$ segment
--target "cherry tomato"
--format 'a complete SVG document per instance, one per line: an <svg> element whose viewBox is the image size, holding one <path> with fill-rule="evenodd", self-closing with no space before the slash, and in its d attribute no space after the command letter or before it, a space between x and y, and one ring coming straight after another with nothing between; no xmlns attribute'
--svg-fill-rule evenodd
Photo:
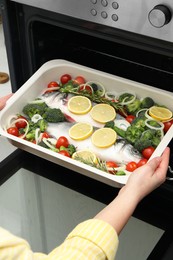
<svg viewBox="0 0 173 260"><path fill-rule="evenodd" d="M146 164L148 160L146 158L142 158L137 164L137 167L140 167Z"/></svg>
<svg viewBox="0 0 173 260"><path fill-rule="evenodd" d="M84 78L85 77L79 76L78 76L74 79L74 83L78 84L79 85L84 84L86 82Z"/></svg>
<svg viewBox="0 0 173 260"><path fill-rule="evenodd" d="M164 122L164 132L166 133L172 125L173 123L173 119L167 122Z"/></svg>
<svg viewBox="0 0 173 260"><path fill-rule="evenodd" d="M65 74L61 76L60 80L62 84L66 84L68 81L72 79L72 78L69 74Z"/></svg>
<svg viewBox="0 0 173 260"><path fill-rule="evenodd" d="M60 85L55 81L53 81L49 83L47 87L48 88L48 91L47 89L45 93L49 93L53 92L52 88L57 87ZM50 91L49 89L50 87L51 89Z"/></svg>
<svg viewBox="0 0 173 260"><path fill-rule="evenodd" d="M17 122L16 121L15 125L18 129L23 128L25 128L27 124L26 121L22 120ZM19 116L18 119L22 118L23 119L27 120L25 117L21 116Z"/></svg>
<svg viewBox="0 0 173 260"><path fill-rule="evenodd" d="M79 92L84 91L86 91L90 94L92 94L93 91L91 87L88 85L84 86L86 85L83 85L79 87Z"/></svg>
<svg viewBox="0 0 173 260"><path fill-rule="evenodd" d="M51 136L46 132L45 131L42 135L42 139L45 138L49 138Z"/></svg>
<svg viewBox="0 0 173 260"><path fill-rule="evenodd" d="M116 163L113 161L107 161L106 164L107 167L110 168L114 168L118 167L117 163Z"/></svg>
<svg viewBox="0 0 173 260"><path fill-rule="evenodd" d="M19 131L17 127L11 127L7 129L7 132L10 134L18 137L19 135Z"/></svg>
<svg viewBox="0 0 173 260"><path fill-rule="evenodd" d="M143 148L142 154L144 158L149 159L155 150L155 148L151 146L148 147L144 149Z"/></svg>
<svg viewBox="0 0 173 260"><path fill-rule="evenodd" d="M59 137L56 143L56 148L58 148L58 149L62 146L66 147L67 148L69 144L69 143L68 139L64 136L60 136L62 137Z"/></svg>
<svg viewBox="0 0 173 260"><path fill-rule="evenodd" d="M133 115L129 115L125 118L131 125L132 121L135 119L135 116Z"/></svg>
<svg viewBox="0 0 173 260"><path fill-rule="evenodd" d="M58 87L60 85L55 81L53 81L49 83L47 87L49 88Z"/></svg>
<svg viewBox="0 0 173 260"><path fill-rule="evenodd" d="M126 170L130 172L133 172L136 168L137 170L137 163L133 161L129 162L126 166Z"/></svg>
<svg viewBox="0 0 173 260"><path fill-rule="evenodd" d="M62 150L58 152L58 153L68 157L71 157L69 152L66 150Z"/></svg>

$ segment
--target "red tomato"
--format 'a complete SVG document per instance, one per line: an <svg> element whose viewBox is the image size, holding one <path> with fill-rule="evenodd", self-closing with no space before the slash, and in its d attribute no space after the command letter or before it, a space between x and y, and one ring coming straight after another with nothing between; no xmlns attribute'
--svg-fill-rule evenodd
<svg viewBox="0 0 173 260"><path fill-rule="evenodd" d="M26 121L22 120L17 122L16 121L15 125L18 129L23 128L25 128L27 124ZM25 117L21 116L19 116L18 119L22 118L23 119L27 120Z"/></svg>
<svg viewBox="0 0 173 260"><path fill-rule="evenodd" d="M154 147L150 146L148 147L144 149L143 148L142 154L144 158L149 159L153 153L155 149Z"/></svg>
<svg viewBox="0 0 173 260"><path fill-rule="evenodd" d="M57 87L60 85L55 81L53 81L49 83L47 87L48 89L51 88ZM46 90L45 94L46 93L50 93L53 92L52 88L51 90Z"/></svg>
<svg viewBox="0 0 173 260"><path fill-rule="evenodd" d="M19 135L19 131L17 127L11 127L7 129L7 132L10 134L18 137Z"/></svg>
<svg viewBox="0 0 173 260"><path fill-rule="evenodd" d="M60 80L62 84L66 84L68 81L72 79L72 78L69 74L65 74L61 76Z"/></svg>
<svg viewBox="0 0 173 260"><path fill-rule="evenodd" d="M173 119L167 122L164 122L164 132L166 133L172 125L173 123Z"/></svg>
<svg viewBox="0 0 173 260"><path fill-rule="evenodd" d="M79 76L78 76L74 79L74 83L78 84L79 85L84 84L86 82L84 78L85 77Z"/></svg>
<svg viewBox="0 0 173 260"><path fill-rule="evenodd" d="M87 85L83 85L79 87L79 92L82 91L86 91L90 94L92 94L93 91L91 86Z"/></svg>
<svg viewBox="0 0 173 260"><path fill-rule="evenodd" d="M42 138L49 138L51 136L46 132L45 131L42 135Z"/></svg>
<svg viewBox="0 0 173 260"><path fill-rule="evenodd" d="M131 162L129 162L126 166L126 170L132 172L136 169L137 169L137 163L133 161Z"/></svg>
<svg viewBox="0 0 173 260"><path fill-rule="evenodd" d="M60 136L62 137L59 137L56 144L56 148L58 148L58 149L62 146L63 146L67 148L69 144L69 143L68 139L64 136Z"/></svg>
<svg viewBox="0 0 173 260"><path fill-rule="evenodd" d="M133 115L129 115L125 118L131 125L132 121L135 119L135 116Z"/></svg>
<svg viewBox="0 0 173 260"><path fill-rule="evenodd" d="M58 153L68 157L71 157L69 152L66 150L62 150L58 152Z"/></svg>
<svg viewBox="0 0 173 260"><path fill-rule="evenodd" d="M55 81L53 81L49 83L47 87L49 88L58 87L60 85Z"/></svg>
<svg viewBox="0 0 173 260"><path fill-rule="evenodd" d="M114 168L118 167L117 163L116 163L112 161L107 161L106 164L107 167L110 168Z"/></svg>
<svg viewBox="0 0 173 260"><path fill-rule="evenodd" d="M137 167L140 167L146 164L148 160L146 158L142 158L137 164Z"/></svg>

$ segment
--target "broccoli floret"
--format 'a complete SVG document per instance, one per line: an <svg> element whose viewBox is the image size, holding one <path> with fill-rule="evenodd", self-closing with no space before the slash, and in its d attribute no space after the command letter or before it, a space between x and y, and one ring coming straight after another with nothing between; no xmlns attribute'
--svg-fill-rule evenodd
<svg viewBox="0 0 173 260"><path fill-rule="evenodd" d="M65 121L65 117L61 110L56 108L47 108L45 112L42 116L47 122L54 123L61 122Z"/></svg>
<svg viewBox="0 0 173 260"><path fill-rule="evenodd" d="M47 129L48 125L47 121L43 119L40 119L40 121L39 119L35 125L37 127L39 127L41 132L43 132Z"/></svg>
<svg viewBox="0 0 173 260"><path fill-rule="evenodd" d="M155 134L153 135L152 144L153 147L156 148L160 142L162 138L162 132L159 130L155 130Z"/></svg>
<svg viewBox="0 0 173 260"><path fill-rule="evenodd" d="M67 149L69 153L71 157L73 153L76 152L76 147L74 145L70 144L69 144L67 148Z"/></svg>
<svg viewBox="0 0 173 260"><path fill-rule="evenodd" d="M138 110L140 109L141 101L139 99L135 99L133 102L126 105L126 110L128 114L130 114L135 115Z"/></svg>
<svg viewBox="0 0 173 260"><path fill-rule="evenodd" d="M149 108L153 106L154 104L154 100L153 99L149 97L145 97L141 102L141 108Z"/></svg>
<svg viewBox="0 0 173 260"><path fill-rule="evenodd" d="M144 149L150 146L154 147L155 149L160 142L161 140L161 131L159 130L149 129L144 132L143 133L139 139L135 142L134 146L137 150L141 152Z"/></svg>
<svg viewBox="0 0 173 260"><path fill-rule="evenodd" d="M143 131L141 129L131 125L131 126L128 127L125 133L125 138L129 143L134 144L140 137Z"/></svg>
<svg viewBox="0 0 173 260"><path fill-rule="evenodd" d="M146 117L144 116L140 116L142 117L136 117L132 122L131 126L137 128L139 128L144 131L146 128L146 123L145 125Z"/></svg>
<svg viewBox="0 0 173 260"><path fill-rule="evenodd" d="M26 139L30 141L33 140L35 140L35 130L37 129L33 129L26 134Z"/></svg>
<svg viewBox="0 0 173 260"><path fill-rule="evenodd" d="M42 103L30 103L24 106L23 109L23 113L29 117L30 119L36 114L43 115L43 114L48 106L47 105L45 102L40 102Z"/></svg>
<svg viewBox="0 0 173 260"><path fill-rule="evenodd" d="M76 89L78 85L76 84L71 80L68 81L68 82L61 87L60 91L64 93L68 92L67 93L70 91L73 91L76 86Z"/></svg>
<svg viewBox="0 0 173 260"><path fill-rule="evenodd" d="M144 132L142 134L136 141L134 144L134 146L137 150L141 152L141 151L147 147L152 146L152 142L153 136L155 131L154 131L150 129L148 130L147 130Z"/></svg>
<svg viewBox="0 0 173 260"><path fill-rule="evenodd" d="M115 125L114 121L110 121L108 122L103 126L105 127L114 129L114 125Z"/></svg>
<svg viewBox="0 0 173 260"><path fill-rule="evenodd" d="M31 121L29 122L29 126L28 133L26 135L26 139L32 141L30 140L34 140L35 138L35 133L36 129L39 129L40 132L44 132L47 128L48 124L47 121L43 120L45 119L41 119L35 123ZM23 130L26 132L27 127Z"/></svg>
<svg viewBox="0 0 173 260"><path fill-rule="evenodd" d="M76 152L76 147L74 145L70 144L69 143L68 147L60 146L60 150L59 148L60 151L65 150L69 152L69 153L71 157L73 153Z"/></svg>

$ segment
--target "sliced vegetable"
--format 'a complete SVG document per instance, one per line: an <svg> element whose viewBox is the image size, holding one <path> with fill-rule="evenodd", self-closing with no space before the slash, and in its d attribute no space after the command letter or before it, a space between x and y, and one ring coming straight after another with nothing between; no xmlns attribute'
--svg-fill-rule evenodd
<svg viewBox="0 0 173 260"><path fill-rule="evenodd" d="M119 94L118 98L119 102L121 102L122 105L127 105L134 102L136 98L136 94L135 93L131 93L126 92Z"/></svg>
<svg viewBox="0 0 173 260"><path fill-rule="evenodd" d="M89 93L91 95L93 92L93 90L91 86L86 84L81 84L78 89L79 92Z"/></svg>

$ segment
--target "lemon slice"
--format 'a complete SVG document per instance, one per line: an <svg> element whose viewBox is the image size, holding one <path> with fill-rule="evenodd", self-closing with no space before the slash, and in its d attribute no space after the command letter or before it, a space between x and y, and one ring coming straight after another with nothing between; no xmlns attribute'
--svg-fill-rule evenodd
<svg viewBox="0 0 173 260"><path fill-rule="evenodd" d="M153 118L160 121L164 121L169 120L172 116L172 112L168 109L164 107L162 107L152 106L149 110L149 115Z"/></svg>
<svg viewBox="0 0 173 260"><path fill-rule="evenodd" d="M92 151L88 150L81 150L79 151L75 151L77 152L73 153L72 158L76 160L82 161L88 163L97 163L98 161L96 156Z"/></svg>
<svg viewBox="0 0 173 260"><path fill-rule="evenodd" d="M68 102L68 107L69 111L75 114L85 114L89 112L92 106L90 99L84 96L74 96L70 98Z"/></svg>
<svg viewBox="0 0 173 260"><path fill-rule="evenodd" d="M92 118L96 121L100 123L104 123L103 124L107 122L111 121L115 119L116 115L115 109L111 106L107 104L98 104L94 106L91 110L90 114Z"/></svg>
<svg viewBox="0 0 173 260"><path fill-rule="evenodd" d="M77 123L70 128L69 131L69 135L72 139L77 140L83 140L89 137L93 132L93 126L87 123L85 123L79 122L81 123Z"/></svg>
<svg viewBox="0 0 173 260"><path fill-rule="evenodd" d="M92 135L91 139L93 144L96 146L100 148L105 148L109 147L115 143L117 136L116 132L113 129L109 128L108 128L104 127L106 128L101 128L95 131Z"/></svg>

